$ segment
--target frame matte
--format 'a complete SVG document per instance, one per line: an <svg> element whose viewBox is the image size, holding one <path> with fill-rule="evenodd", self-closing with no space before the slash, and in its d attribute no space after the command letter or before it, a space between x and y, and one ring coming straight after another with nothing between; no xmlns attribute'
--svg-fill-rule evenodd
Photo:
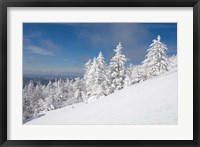
<svg viewBox="0 0 200 147"><path fill-rule="evenodd" d="M199 86L200 82L199 78L200 70L200 54L199 50L200 44L200 0L123 0L84 0L0 0L0 28L1 32L0 39L0 146L4 147L8 147L35 146L39 147L46 146L104 146L137 146L144 147L151 146L166 147L170 146L189 147L196 147L200 146L200 135L199 137L200 129L199 125L200 121L200 113ZM193 140L115 140L117 141L111 140L7 140L7 76L7 7L193 7L193 71L193 133Z"/></svg>

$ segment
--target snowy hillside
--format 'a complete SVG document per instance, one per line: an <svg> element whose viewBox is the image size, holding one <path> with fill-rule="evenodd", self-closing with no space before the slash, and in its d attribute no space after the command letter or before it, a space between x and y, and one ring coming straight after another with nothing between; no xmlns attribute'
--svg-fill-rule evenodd
<svg viewBox="0 0 200 147"><path fill-rule="evenodd" d="M74 124L137 124L141 125L158 124L156 125L163 124L165 125L170 124L177 124L178 115L177 90L177 71L173 70L158 77L155 77L141 83L136 84L125 88L114 93L108 96L100 98L99 100L88 103L87 104L84 102L69 106L59 109L48 112L42 116L38 118L32 120L24 124L30 125L37 124Z"/></svg>

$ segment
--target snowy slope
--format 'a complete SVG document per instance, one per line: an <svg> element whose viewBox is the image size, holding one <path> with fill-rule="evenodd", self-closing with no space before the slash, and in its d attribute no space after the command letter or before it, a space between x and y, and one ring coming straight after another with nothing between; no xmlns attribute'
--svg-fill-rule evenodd
<svg viewBox="0 0 200 147"><path fill-rule="evenodd" d="M178 110L178 106L177 99L178 101L177 92L177 71L172 71L170 72L158 77L153 78L143 82L127 87L108 96L102 98L96 101L89 103L81 103L48 112L43 116L32 120L26 123L27 125L38 124L138 124L142 125L153 124L177 124Z"/></svg>

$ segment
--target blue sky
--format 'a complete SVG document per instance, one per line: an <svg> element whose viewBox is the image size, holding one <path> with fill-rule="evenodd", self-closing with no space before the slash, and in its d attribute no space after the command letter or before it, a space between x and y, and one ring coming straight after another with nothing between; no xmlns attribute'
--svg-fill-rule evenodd
<svg viewBox="0 0 200 147"><path fill-rule="evenodd" d="M159 35L161 36L161 41L167 45L168 49L167 54L170 56L177 53L177 23L23 23L23 68L24 74L32 73L60 73L64 72L75 73L80 73L84 71L84 65L91 57L91 60L94 56L98 56L99 51L102 51L108 65L109 61L114 54L113 50L120 41L121 41L123 48L123 52L129 59L129 63L135 64L139 64L145 59L146 51L153 40Z"/></svg>

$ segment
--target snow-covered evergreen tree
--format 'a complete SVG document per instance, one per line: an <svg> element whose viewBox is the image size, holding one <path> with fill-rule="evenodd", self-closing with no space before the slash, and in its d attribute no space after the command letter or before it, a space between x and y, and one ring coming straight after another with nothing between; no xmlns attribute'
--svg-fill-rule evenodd
<svg viewBox="0 0 200 147"><path fill-rule="evenodd" d="M131 63L128 68L127 67L124 81L125 88L127 86L129 86L133 84L133 78L135 75L133 73L132 69L133 67Z"/></svg>
<svg viewBox="0 0 200 147"><path fill-rule="evenodd" d="M40 85L42 84L37 84L35 88L34 94L32 100L32 102L34 106L35 115L34 113L35 116L39 113L45 110L45 104L44 106L45 101L45 97L44 92L45 86Z"/></svg>
<svg viewBox="0 0 200 147"><path fill-rule="evenodd" d="M23 121L24 121L33 117L35 112L33 103L32 103L34 91L35 88L32 80L31 82L30 80L29 84L24 87L23 92Z"/></svg>
<svg viewBox="0 0 200 147"><path fill-rule="evenodd" d="M141 67L141 65L134 65L130 64L128 68L128 70L129 70L131 74L130 73L131 77L131 84L135 84L136 83L141 82L143 70Z"/></svg>
<svg viewBox="0 0 200 147"><path fill-rule="evenodd" d="M178 67L177 66L177 55L174 55L169 58L172 68Z"/></svg>
<svg viewBox="0 0 200 147"><path fill-rule="evenodd" d="M84 76L85 80L86 90L86 95L87 99L93 97L95 99L100 98L98 97L104 96L108 94L108 83L106 71L106 64L104 60L103 53L102 55L101 51L96 59L95 57L90 65L89 70L85 70L88 72L85 75L87 74L87 76ZM87 65L86 67L88 67Z"/></svg>
<svg viewBox="0 0 200 147"><path fill-rule="evenodd" d="M125 83L124 82L126 71L125 64L127 61L128 60L125 55L122 54L122 50L123 48L121 44L121 42L119 42L119 43L116 47L116 49L114 49L115 55L111 58L109 68L108 74L109 78L110 88L111 91L109 92L111 93L117 90L119 90L123 88Z"/></svg>
<svg viewBox="0 0 200 147"><path fill-rule="evenodd" d="M86 100L90 97L94 95L95 93L95 87L96 89L94 81L95 75L95 71L97 66L97 62L95 57L94 57L92 62L88 64L87 65L88 61L86 64L86 74L84 75L85 83L86 96ZM90 66L87 66L88 65Z"/></svg>
<svg viewBox="0 0 200 147"><path fill-rule="evenodd" d="M70 98L71 104L73 104L81 102L85 101L84 100L84 95L85 97L84 92L84 90L83 92L84 88L83 79L82 79L78 77L76 78L75 78L72 84L72 88L73 88L72 90L73 94L72 92L72 97Z"/></svg>
<svg viewBox="0 0 200 147"><path fill-rule="evenodd" d="M43 91L45 88L46 87L38 84L36 86L36 88L31 80L30 83L26 86L24 87L23 92L23 120L26 120L34 117L41 112L45 110L44 104L45 100L45 96Z"/></svg>
<svg viewBox="0 0 200 147"><path fill-rule="evenodd" d="M55 92L55 87L51 80L50 80L46 87L45 91L44 92L46 99L46 101L45 105L46 111L54 110L55 109L52 102L53 100L53 99Z"/></svg>
<svg viewBox="0 0 200 147"><path fill-rule="evenodd" d="M109 94L109 90L108 79L106 71L107 73L107 66L104 59L102 52L100 51L98 56L97 59L97 66L96 75L95 79L98 87L97 92L98 97L103 96L107 96L105 95Z"/></svg>
<svg viewBox="0 0 200 147"><path fill-rule="evenodd" d="M87 79L88 78L88 74L90 70L92 64L92 60L90 58L85 64L85 68L84 79Z"/></svg>
<svg viewBox="0 0 200 147"><path fill-rule="evenodd" d="M167 48L165 44L161 42L161 38L158 34L157 39L154 39L152 44L151 44L149 49L147 50L147 54L145 59L142 63L142 67L144 71L143 70L142 76L143 80L147 79L153 76L156 76L165 72L169 70L170 66L170 62L169 61L166 53L167 49Z"/></svg>

